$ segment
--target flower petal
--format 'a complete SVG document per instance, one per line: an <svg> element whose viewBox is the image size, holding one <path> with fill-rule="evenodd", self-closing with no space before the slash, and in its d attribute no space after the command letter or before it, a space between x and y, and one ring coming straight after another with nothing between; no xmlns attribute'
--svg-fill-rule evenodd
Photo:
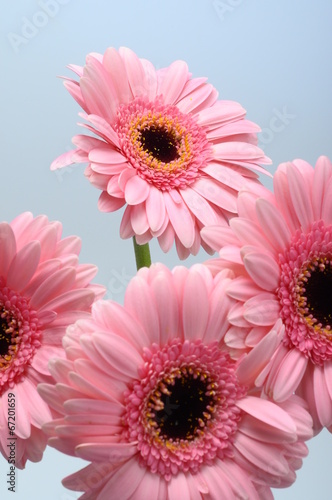
<svg viewBox="0 0 332 500"><path fill-rule="evenodd" d="M273 402L260 398L251 396L247 396L236 402L237 406L250 415L261 421L286 432L296 434L296 427L292 418L286 412Z"/></svg>
<svg viewBox="0 0 332 500"><path fill-rule="evenodd" d="M146 200L146 213L150 228L153 231L158 231L164 223L166 214L166 210L163 195L157 188L151 185L150 188L149 194Z"/></svg>
<svg viewBox="0 0 332 500"><path fill-rule="evenodd" d="M215 205L233 213L237 213L237 192L228 187L217 182L207 178L201 177L192 185L192 189L202 196L204 198L215 204Z"/></svg>
<svg viewBox="0 0 332 500"><path fill-rule="evenodd" d="M314 219L312 206L311 202L311 198L308 196L308 192L306 188L306 185L302 176L296 168L291 165L290 164L287 171L289 184L290 193L293 204L294 209L301 224L304 229L307 229Z"/></svg>
<svg viewBox="0 0 332 500"><path fill-rule="evenodd" d="M185 339L191 340L203 337L205 332L209 316L209 297L205 282L199 272L191 271L186 281L183 293L183 324Z"/></svg>
<svg viewBox="0 0 332 500"><path fill-rule="evenodd" d="M186 83L182 93L179 100L175 103L182 113L188 113L197 112L200 107L206 105L207 100L216 92L213 86L210 84L205 83L205 79L199 79L197 78ZM200 85L187 95L183 96L184 93L188 91L188 83L196 81L194 80L198 80L201 82Z"/></svg>
<svg viewBox="0 0 332 500"><path fill-rule="evenodd" d="M99 333L93 334L94 343L101 356L119 372L130 378L137 378L137 368L143 363L143 359L136 349L128 342L122 338L108 331L109 342L106 342L104 336Z"/></svg>
<svg viewBox="0 0 332 500"><path fill-rule="evenodd" d="M282 362L279 366L278 374L273 385L273 397L275 401L281 402L287 399L294 393L302 379L308 363L308 359L297 349L291 349L284 358Z"/></svg>
<svg viewBox="0 0 332 500"><path fill-rule="evenodd" d="M251 248L243 247L241 253L245 267L248 273L257 285L258 285L265 290L273 292L276 290L279 285L280 279L280 272L279 267L274 259L267 253L260 252L257 248L257 251L252 251Z"/></svg>
<svg viewBox="0 0 332 500"><path fill-rule="evenodd" d="M4 222L0 224L0 275L6 276L11 262L15 255L16 251L16 245L15 236L9 224Z"/></svg>
<svg viewBox="0 0 332 500"><path fill-rule="evenodd" d="M276 322L279 317L280 311L280 305L278 301L273 294L265 293L261 293L256 295L250 299L245 303L244 308L243 314L245 319L251 323L255 325L267 326L272 325Z"/></svg>
<svg viewBox="0 0 332 500"><path fill-rule="evenodd" d="M289 243L291 236L290 231L285 221L278 210L267 200L263 199L258 199L256 203L256 209L258 218L264 233L269 241L274 245L275 249L279 252L283 251Z"/></svg>
<svg viewBox="0 0 332 500"><path fill-rule="evenodd" d="M149 226L146 211L145 204L141 203L132 207L131 214L131 225L134 231L136 236L136 240L138 244L142 244L138 239L138 237L147 233L150 235L149 230ZM150 237L147 239L150 240Z"/></svg>
<svg viewBox="0 0 332 500"><path fill-rule="evenodd" d="M230 221L230 225L232 229L242 244L249 245L253 245L259 248L265 249L273 254L274 253L274 249L270 242L269 238L266 238L260 227L259 227L252 221L246 218L242 217L235 217Z"/></svg>
<svg viewBox="0 0 332 500"><path fill-rule="evenodd" d="M136 175L129 178L125 186L125 198L126 202L130 205L136 205L145 201L149 195L150 190L149 185L146 181L140 178L140 177Z"/></svg>
<svg viewBox="0 0 332 500"><path fill-rule="evenodd" d="M195 237L194 225L193 218L190 212L186 206L183 202L178 204L174 202L169 193L165 191L164 196L166 209L171 223L179 239L185 248L189 248L193 245Z"/></svg>
<svg viewBox="0 0 332 500"><path fill-rule="evenodd" d="M99 495L99 500L108 500L112 498L122 500L128 500L135 497L135 491L143 480L146 474L146 468L141 466L135 457L128 460L121 465L110 477L103 489Z"/></svg>
<svg viewBox="0 0 332 500"><path fill-rule="evenodd" d="M135 53L127 47L120 47L119 51L126 70L128 81L133 97L137 97L146 93L148 84L142 63Z"/></svg>
<svg viewBox="0 0 332 500"><path fill-rule="evenodd" d="M289 471L289 466L285 457L281 454L279 449L268 444L257 441L239 432L238 432L235 438L234 443L235 448L251 463L263 471L264 471L277 476L286 476ZM282 413L287 416L286 412Z"/></svg>
<svg viewBox="0 0 332 500"><path fill-rule="evenodd" d="M229 283L229 280L223 279L216 285L212 295L209 298L209 306L210 312L208 322L203 339L205 343L217 341L221 342L226 332L229 328L229 323L227 317L233 303L233 302L226 294L226 289Z"/></svg>
<svg viewBox="0 0 332 500"><path fill-rule="evenodd" d="M225 164L215 161L211 161L205 166L201 170L220 182L221 183L230 187L233 189L239 190L245 186L246 180L241 174L227 166L227 163Z"/></svg>
<svg viewBox="0 0 332 500"><path fill-rule="evenodd" d="M111 77L114 88L119 102L128 102L132 97L132 95L128 81L126 68L123 60L119 52L115 49L111 47L107 49L104 55L103 60L103 65Z"/></svg>
<svg viewBox="0 0 332 500"><path fill-rule="evenodd" d="M40 308L48 302L59 297L63 293L71 289L73 284L75 280L76 275L75 268L70 268L61 269L57 271L46 279L45 280L32 295L30 303L32 307L36 309Z"/></svg>
<svg viewBox="0 0 332 500"><path fill-rule="evenodd" d="M126 159L120 152L113 148L109 147L105 148L94 148L90 151L88 156L90 162L93 162L105 164L109 163L112 164L119 164L126 163Z"/></svg>
<svg viewBox="0 0 332 500"><path fill-rule="evenodd" d="M38 266L41 253L41 244L37 241L32 241L24 246L15 256L12 261L9 268L7 278L7 285L18 292L20 292L26 287L36 271Z"/></svg>
<svg viewBox="0 0 332 500"><path fill-rule="evenodd" d="M254 382L258 375L270 360L281 340L284 333L284 327L278 322L270 331L240 362L237 369L237 375L239 380L244 384L250 385Z"/></svg>
<svg viewBox="0 0 332 500"><path fill-rule="evenodd" d="M177 500L181 497L181 500L193 500L189 490L188 485L188 480L184 473L179 472L177 475L172 477L171 481L168 482L168 494L167 498L170 500Z"/></svg>
<svg viewBox="0 0 332 500"><path fill-rule="evenodd" d="M282 164L278 167L273 179L274 192L278 208L283 214L289 228L292 233L296 231L300 227L300 223L295 210L294 209L289 189L288 178L283 169L281 168Z"/></svg>
<svg viewBox="0 0 332 500"><path fill-rule="evenodd" d="M201 235L204 240L210 247L216 251L219 251L223 246L230 245L234 247L239 246L240 243L238 239L230 228L218 225L216 226L204 227L201 231Z"/></svg>
<svg viewBox="0 0 332 500"><path fill-rule="evenodd" d="M174 61L165 71L165 73L161 79L158 86L158 93L164 97L164 102L168 104L174 104L179 97L183 89L186 82L189 78L188 65L183 61Z"/></svg>
<svg viewBox="0 0 332 500"><path fill-rule="evenodd" d="M207 200L194 190L189 187L185 189L180 189L180 192L184 200L188 207L191 211L199 220L204 226L206 226L218 224L219 219L215 211L212 207L207 201Z"/></svg>
<svg viewBox="0 0 332 500"><path fill-rule="evenodd" d="M82 444L76 447L76 454L80 457L87 460L94 461L110 461L114 463L118 463L128 459L134 455L137 451L136 444L123 442L124 443L110 443Z"/></svg>
<svg viewBox="0 0 332 500"><path fill-rule="evenodd" d="M320 422L323 427L330 427L332 424L332 401L329 395L328 389L325 378L324 370L324 366L315 366L313 374L313 380L315 399L318 417Z"/></svg>
<svg viewBox="0 0 332 500"><path fill-rule="evenodd" d="M160 330L160 345L162 346L167 344L167 342L173 338L179 337L179 307L171 275L159 273L154 277L151 283L151 288L154 292L155 303L159 318Z"/></svg>
<svg viewBox="0 0 332 500"><path fill-rule="evenodd" d="M74 162L73 157L74 153L78 150L72 150L66 152L62 154L54 160L51 164L50 169L53 171L73 164Z"/></svg>
<svg viewBox="0 0 332 500"><path fill-rule="evenodd" d="M120 198L109 195L106 191L103 191L100 196L98 202L98 207L101 212L112 212L117 210L121 208L126 203L124 198Z"/></svg>
<svg viewBox="0 0 332 500"><path fill-rule="evenodd" d="M151 343L159 344L160 340L159 324L156 304L154 303L154 299L146 282L146 281L137 276L132 279L127 288L125 296L125 301L124 303L126 308L136 319L140 323L147 334Z"/></svg>

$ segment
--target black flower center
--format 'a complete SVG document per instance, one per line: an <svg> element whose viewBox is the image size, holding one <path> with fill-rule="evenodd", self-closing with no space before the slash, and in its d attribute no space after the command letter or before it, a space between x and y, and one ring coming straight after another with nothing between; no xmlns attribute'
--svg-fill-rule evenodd
<svg viewBox="0 0 332 500"><path fill-rule="evenodd" d="M329 325L332 326L332 269L330 261L324 258L324 261L315 266L314 269L310 269L310 275L304 286L305 288L306 306L308 310L308 314L312 315L322 326L324 328Z"/></svg>
<svg viewBox="0 0 332 500"><path fill-rule="evenodd" d="M170 131L163 127L156 127L154 126L143 129L140 134L140 139L143 149L148 153L161 162L168 163L179 158L178 149L178 142L174 134Z"/></svg>
<svg viewBox="0 0 332 500"><path fill-rule="evenodd" d="M9 346L11 343L11 335L6 332L6 331L8 327L7 322L2 319L0 319L0 356L5 356L8 352Z"/></svg>
<svg viewBox="0 0 332 500"><path fill-rule="evenodd" d="M165 385L165 380L161 383L162 389L154 392L149 402L154 412L154 420L160 432L160 435L169 440L191 440L195 438L210 420L216 404L215 393L211 388L211 380L206 375L199 377L195 375L187 374L182 371L181 376L172 377Z"/></svg>
<svg viewBox="0 0 332 500"><path fill-rule="evenodd" d="M14 345L15 349L15 337L17 336L16 321L11 316L6 309L0 309L0 356L5 356L12 353L8 352L11 351L10 346Z"/></svg>

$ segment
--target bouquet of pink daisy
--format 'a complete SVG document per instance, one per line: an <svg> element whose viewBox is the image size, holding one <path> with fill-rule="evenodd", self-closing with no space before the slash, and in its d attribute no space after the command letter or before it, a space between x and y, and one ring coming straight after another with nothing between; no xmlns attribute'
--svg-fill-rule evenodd
<svg viewBox="0 0 332 500"><path fill-rule="evenodd" d="M75 237L61 239L61 224L26 213L0 226L0 305L1 311L0 354L0 385L1 391L0 452L9 461L8 436L17 442L13 467L24 467L27 460L39 461L47 444L66 454L86 459L90 464L62 480L65 487L82 493L81 500L145 500L152 493L156 500L272 499L272 488L290 487L308 451L305 442L325 427L332 432L332 162L321 156L314 168L302 159L279 165L273 178L273 193L258 180L269 160L257 145L258 126L245 118L246 112L238 102L219 100L217 90L203 78L193 78L183 60L159 70L127 48L108 48L104 54L89 53L84 67L70 65L77 78L65 78L65 86L81 107L84 133L73 137L74 149L59 156L50 167L54 170L78 163L88 163L84 175L101 192L97 207L104 213L124 209L119 231L122 238L133 238L137 272L126 289L124 304L102 298L104 289L92 283L96 267L77 263L81 241ZM169 269L161 263L151 263L149 241L156 237L164 253L174 246L181 261L203 249L212 256L203 263ZM6 426L12 402L18 407L16 424Z"/></svg>

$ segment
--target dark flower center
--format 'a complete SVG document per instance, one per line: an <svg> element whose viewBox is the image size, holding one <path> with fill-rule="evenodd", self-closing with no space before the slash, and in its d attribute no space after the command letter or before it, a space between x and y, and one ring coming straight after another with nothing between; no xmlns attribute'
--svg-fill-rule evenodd
<svg viewBox="0 0 332 500"><path fill-rule="evenodd" d="M129 103L120 105L117 112L117 119L114 123L114 128L118 136L122 154L126 157L130 165L137 171L137 175L161 191L169 191L173 189L183 189L192 184L202 175L200 169L206 166L212 157L212 146L207 137L205 130L197 122L196 117L186 113L182 113L176 106L165 104L161 95L151 102L139 96Z"/></svg>
<svg viewBox="0 0 332 500"><path fill-rule="evenodd" d="M2 308L0 318L0 368L3 368L4 364L11 360L17 349L17 343L16 339L18 335L18 327L16 319L4 308Z"/></svg>
<svg viewBox="0 0 332 500"><path fill-rule="evenodd" d="M143 149L152 156L156 159L164 163L168 163L179 158L178 149L178 142L174 134L170 131L163 127L156 127L152 126L144 129L140 133L140 139Z"/></svg>
<svg viewBox="0 0 332 500"><path fill-rule="evenodd" d="M5 356L8 352L9 346L11 343L11 335L8 331L7 333L8 327L7 321L6 321L2 318L0 318L0 356Z"/></svg>
<svg viewBox="0 0 332 500"><path fill-rule="evenodd" d="M175 338L163 347L153 344L144 353L144 363L139 369L139 379L133 380L124 394L125 410L123 417L124 440L128 442L137 442L140 462L154 473L158 473L168 481L180 471L196 474L204 463L211 462L217 455L220 460L229 455L241 416L241 410L235 403L247 394L246 387L239 384L236 373L236 364L216 341L206 345L200 340L192 341Z"/></svg>
<svg viewBox="0 0 332 500"><path fill-rule="evenodd" d="M330 260L326 258L320 258L309 267L309 273L307 280L304 284L306 302L307 314L313 317L316 323L320 323L324 329L327 325L332 326L332 269Z"/></svg>
<svg viewBox="0 0 332 500"><path fill-rule="evenodd" d="M177 441L180 440L191 440L197 437L211 418L216 406L217 400L214 385L209 377L205 374L189 374L184 366L180 371L178 371L166 380L161 381L149 400L149 405L154 414L153 420L159 429L160 435L169 440Z"/></svg>

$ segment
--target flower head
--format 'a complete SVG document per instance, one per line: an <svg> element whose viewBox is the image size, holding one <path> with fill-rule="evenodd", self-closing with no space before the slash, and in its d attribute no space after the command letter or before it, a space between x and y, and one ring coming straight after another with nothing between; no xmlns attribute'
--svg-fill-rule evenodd
<svg viewBox="0 0 332 500"><path fill-rule="evenodd" d="M60 222L49 222L46 216L33 217L31 213L23 213L9 224L4 222L0 224L0 418L0 451L8 460L8 439L15 439L15 451L14 466L23 468L27 459L37 462L41 459L47 440L40 426L52 416L50 409L37 392L37 383L42 382L50 382L52 379L47 367L48 360L52 356L63 357L62 338L68 325L89 311L93 301L102 295L103 289L97 285L88 284L97 272L95 266L78 264L78 256L80 249L80 240L76 237L61 238L62 228Z"/></svg>
<svg viewBox="0 0 332 500"><path fill-rule="evenodd" d="M74 163L89 162L85 174L93 185L102 190L99 200L99 210L110 213L126 205L120 229L121 238L128 238L135 235L139 244L144 244L154 237L158 238L161 248L167 253L175 241L180 258L197 253L201 244L200 230L204 225L223 224L236 213L236 196L240 187L257 183L257 175L252 171L265 172L258 164L270 163L263 152L256 146L259 127L245 118L245 111L237 102L217 101L217 91L203 78L192 78L184 61L176 61L167 68L156 70L150 62L139 58L127 48L108 48L104 55L88 54L85 67L69 66L79 77L79 81L65 78L66 87L85 112L82 116L88 122L83 126L98 137L78 135L73 138L76 149L62 155L52 163L52 170Z"/></svg>
<svg viewBox="0 0 332 500"><path fill-rule="evenodd" d="M242 367L244 377L248 369L258 385L264 384L266 393L278 401L282 401L295 391L306 399L313 417L316 431L332 425L332 215L331 189L332 183L332 163L325 157L319 157L315 169L303 160L297 160L279 166L274 177L274 195L262 187L260 194L242 193L239 197L239 218L230 222L231 229L217 228L203 229L204 237L214 248L223 247L219 253L223 260L213 262L214 269L223 268L232 261L240 275L231 285L227 293L237 301L228 318L234 328L225 340L238 356L245 352L249 353Z"/></svg>
<svg viewBox="0 0 332 500"><path fill-rule="evenodd" d="M312 436L311 419L299 397L293 397L280 405L259 397L255 387L240 382L237 375L239 363L231 359L222 339L229 328L227 313L233 300L226 296L225 289L230 282L232 274L226 271L214 279L205 266L197 265L190 269L179 267L171 271L158 264L139 271L126 290L124 308L111 301L98 301L93 305L91 318L80 320L68 328L64 341L67 359L53 360L49 367L58 384L38 386L40 393L63 417L46 424L43 429L51 435L50 444L61 451L91 461L88 467L65 479L64 486L87 493L82 498L106 499L110 498L143 499L151 489L157 499L196 498L262 498L272 485L281 487L291 484L307 450L303 440Z"/></svg>

